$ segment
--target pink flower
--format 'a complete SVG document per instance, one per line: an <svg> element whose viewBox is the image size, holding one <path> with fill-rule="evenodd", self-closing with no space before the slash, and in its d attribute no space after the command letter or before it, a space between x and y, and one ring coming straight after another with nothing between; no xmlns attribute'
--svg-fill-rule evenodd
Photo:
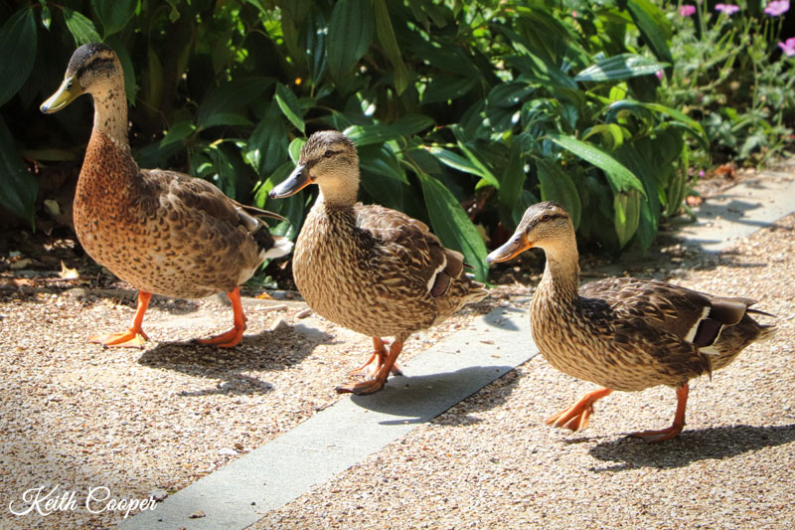
<svg viewBox="0 0 795 530"><path fill-rule="evenodd" d="M768 15L774 17L780 16L788 11L790 7L790 2L787 0L771 0L767 6L763 11Z"/></svg>
<svg viewBox="0 0 795 530"><path fill-rule="evenodd" d="M692 5L681 5L679 8L679 12L680 16L685 17L689 17L695 14L696 10L696 7Z"/></svg>
<svg viewBox="0 0 795 530"><path fill-rule="evenodd" d="M655 76L661 81L664 79L665 75L664 70L663 71L662 69L655 72Z"/></svg>
<svg viewBox="0 0 795 530"><path fill-rule="evenodd" d="M779 42L778 45L787 56L795 56L795 37L793 37L788 39L784 42Z"/></svg>
<svg viewBox="0 0 795 530"><path fill-rule="evenodd" d="M705 175L705 174L704 170L701 170L698 172L698 176L703 178Z"/></svg>
<svg viewBox="0 0 795 530"><path fill-rule="evenodd" d="M724 13L729 16L739 11L741 9L737 5L720 3L715 5L715 10Z"/></svg>

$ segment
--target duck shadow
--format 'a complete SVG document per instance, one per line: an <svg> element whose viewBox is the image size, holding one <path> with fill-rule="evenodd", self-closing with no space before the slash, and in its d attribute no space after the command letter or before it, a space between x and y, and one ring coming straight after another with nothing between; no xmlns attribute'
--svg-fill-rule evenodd
<svg viewBox="0 0 795 530"><path fill-rule="evenodd" d="M176 342L162 343L144 352L138 360L139 364L152 368L171 370L195 377L201 377L216 381L214 388L192 391L180 392L182 396L200 396L218 394L246 395L267 393L274 389L272 384L244 372L255 371L280 371L298 365L313 352L316 347L322 344L336 344L334 337L323 331L312 328L302 329L298 326L261 332L255 335L245 335L239 347L229 349L189 342Z"/></svg>
<svg viewBox="0 0 795 530"><path fill-rule="evenodd" d="M773 447L795 442L795 424L777 426L757 426L741 425L725 426L685 431L673 440L656 444L647 444L641 440L628 437L602 442L591 448L590 453L595 459L618 464L591 468L595 472L615 472L647 467L660 469L679 468L700 460L719 459L736 456L768 447ZM581 440L572 440L572 444Z"/></svg>
<svg viewBox="0 0 795 530"><path fill-rule="evenodd" d="M351 397L351 402L362 408L390 416L395 416L394 420L380 421L381 425L412 424L425 423L444 413L463 400L469 398L484 386L510 372L511 366L473 366L450 372L418 376L392 376L386 386L379 392L369 395ZM489 399L478 400L474 410L488 410L505 402L512 391L512 380L502 386L503 390ZM462 424L468 422L462 418L444 424ZM468 408L467 412L474 411Z"/></svg>

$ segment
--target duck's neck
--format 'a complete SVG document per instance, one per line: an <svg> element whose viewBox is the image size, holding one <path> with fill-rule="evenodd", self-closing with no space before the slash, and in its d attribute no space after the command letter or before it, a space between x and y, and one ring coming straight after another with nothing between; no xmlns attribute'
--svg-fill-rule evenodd
<svg viewBox="0 0 795 530"><path fill-rule="evenodd" d="M355 178L350 177L342 179L330 179L322 183L320 187L320 200L322 200L326 207L337 209L346 208L353 208L356 202L360 180L358 166L355 170Z"/></svg>
<svg viewBox="0 0 795 530"><path fill-rule="evenodd" d="M578 289L580 272L576 242L572 235L571 240L557 242L544 248L546 255L546 264L544 273L538 289L546 291L551 297L563 303L572 302L578 297Z"/></svg>
<svg viewBox="0 0 795 530"><path fill-rule="evenodd" d="M118 146L128 152L130 151L128 136L128 124L127 115L128 111L125 91L122 83L116 83L107 90L93 94L95 111L92 135L92 141L101 134L107 136Z"/></svg>

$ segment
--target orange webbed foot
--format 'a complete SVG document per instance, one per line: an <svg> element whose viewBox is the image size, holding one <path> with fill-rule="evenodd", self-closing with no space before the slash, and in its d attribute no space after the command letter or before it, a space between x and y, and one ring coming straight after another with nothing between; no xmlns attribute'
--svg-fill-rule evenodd
<svg viewBox="0 0 795 530"><path fill-rule="evenodd" d="M684 426L675 424L670 427L660 430L652 430L635 433L629 436L639 438L648 443L656 443L674 438L682 432Z"/></svg>
<svg viewBox="0 0 795 530"><path fill-rule="evenodd" d="M373 337L375 351L364 365L351 373L355 375L370 375L370 378L364 381L356 383L346 383L335 388L338 394L351 393L359 395L370 394L375 392L383 388L390 374L398 375L402 375L402 371L396 366L395 362L402 349L403 342L395 340L388 351L381 338ZM370 366L376 359L375 366Z"/></svg>
<svg viewBox="0 0 795 530"><path fill-rule="evenodd" d="M94 336L89 338L89 342L101 344L106 347L123 347L144 349L144 341L149 339L142 329L131 328L126 332Z"/></svg>
<svg viewBox="0 0 795 530"><path fill-rule="evenodd" d="M347 383L336 387L335 391L339 394L351 393L358 395L364 395L373 393L383 388L385 384L385 381L377 377L375 378L366 380L361 382L353 383Z"/></svg>
<svg viewBox="0 0 795 530"><path fill-rule="evenodd" d="M234 318L234 326L230 331L205 339L196 339L196 343L207 345L214 345L223 348L231 348L236 346L241 342L246 326L246 318L243 312L240 296L239 288L234 289L226 295L232 303Z"/></svg>
<svg viewBox="0 0 795 530"><path fill-rule="evenodd" d="M593 405L597 400L609 395L613 390L605 388L587 394L571 407L563 411L548 418L545 423L554 427L567 428L575 432L586 428L589 422L589 419L594 410Z"/></svg>
<svg viewBox="0 0 795 530"><path fill-rule="evenodd" d="M383 340L377 337L373 337L374 351L362 366L349 372L348 375L352 377L362 377L370 379L374 378L384 364L389 353ZM397 364L393 363L390 369L390 374L396 376L402 376L403 372Z"/></svg>

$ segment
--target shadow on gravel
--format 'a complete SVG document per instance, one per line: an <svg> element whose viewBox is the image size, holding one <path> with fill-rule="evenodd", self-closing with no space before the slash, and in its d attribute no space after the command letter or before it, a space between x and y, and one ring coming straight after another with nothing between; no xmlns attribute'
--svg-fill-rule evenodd
<svg viewBox="0 0 795 530"><path fill-rule="evenodd" d="M139 364L153 368L172 370L192 376L219 380L214 388L191 392L182 392L183 396L197 396L217 394L243 394L266 393L274 389L270 383L243 373L254 370L271 371L283 370L301 363L319 344L334 344L334 337L319 330L309 333L291 328L284 328L273 331L264 331L256 335L245 335L240 345L232 349L226 349L189 342L162 343L151 349L144 352L138 360Z"/></svg>
<svg viewBox="0 0 795 530"><path fill-rule="evenodd" d="M381 422L382 425L424 423L444 412L492 381L501 373L508 371L511 367L492 367L474 366L451 372L422 376L392 376L383 390L371 395L351 397L351 401L359 407L396 417L396 419ZM504 403L512 389L512 385L506 385L506 389L498 396L478 404L479 410L487 410ZM458 423L445 421L447 425Z"/></svg>
<svg viewBox="0 0 795 530"><path fill-rule="evenodd" d="M768 447L773 447L795 442L795 424L779 426L757 426L741 425L727 426L695 430L685 430L677 439L657 444L647 444L640 440L627 437L600 443L590 449L590 453L594 458L607 462L617 462L620 464L603 467L594 467L590 470L598 473L622 471L645 467L652 467L660 469L683 467L700 460L727 458Z"/></svg>

